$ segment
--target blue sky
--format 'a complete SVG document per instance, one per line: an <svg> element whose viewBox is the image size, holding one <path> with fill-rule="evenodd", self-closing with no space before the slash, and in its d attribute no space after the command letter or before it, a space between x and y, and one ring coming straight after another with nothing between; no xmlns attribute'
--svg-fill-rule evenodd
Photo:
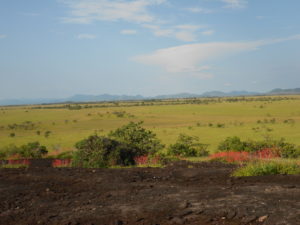
<svg viewBox="0 0 300 225"><path fill-rule="evenodd" d="M0 5L0 99L13 98L31 98L66 97L76 94L141 94L147 96L185 92L198 93L214 90L226 91L235 90L266 91L275 88L291 88L300 87L300 0L294 0L124 0L1 0Z"/></svg>

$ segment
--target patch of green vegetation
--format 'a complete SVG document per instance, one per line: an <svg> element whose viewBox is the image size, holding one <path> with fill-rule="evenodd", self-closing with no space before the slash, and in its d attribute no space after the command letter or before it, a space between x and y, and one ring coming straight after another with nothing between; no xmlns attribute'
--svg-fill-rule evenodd
<svg viewBox="0 0 300 225"><path fill-rule="evenodd" d="M28 168L28 165L20 164L7 164L5 165L1 165L0 168L9 168L13 169L22 168Z"/></svg>
<svg viewBox="0 0 300 225"><path fill-rule="evenodd" d="M287 174L300 174L300 167L299 162L286 160L269 160L267 161L261 160L259 161L252 162L248 163L245 167L240 168L235 171L234 170L233 176L239 177L242 176L259 176L266 175Z"/></svg>
<svg viewBox="0 0 300 225"><path fill-rule="evenodd" d="M102 136L94 135L77 143L76 147L78 150L74 152L72 166L90 168L102 168L114 166L130 166L136 164L135 158L147 155L152 156L163 148L163 146L153 132L145 129L141 126L142 122L136 123L131 122L109 133L109 136Z"/></svg>
<svg viewBox="0 0 300 225"><path fill-rule="evenodd" d="M208 156L209 152L207 150L208 145L199 142L199 138L195 136L189 136L184 134L180 134L175 144L171 144L168 149L168 154L171 155L185 157L203 157Z"/></svg>
<svg viewBox="0 0 300 225"><path fill-rule="evenodd" d="M16 145L12 144L2 149L2 151L0 151L0 159L6 159L11 157L24 158L34 158L32 159L42 158L47 155L48 151L46 147L39 144L41 143L38 142L31 142L18 147Z"/></svg>
<svg viewBox="0 0 300 225"><path fill-rule="evenodd" d="M238 137L236 136L232 136L234 137L227 137L224 141L220 142L219 147L218 145L218 150L223 151L235 151L239 152L243 151L250 152L255 152L268 148L272 149L276 151L280 157L285 158L299 158L300 156L300 146L297 146L294 144L286 142L283 138L276 140L269 137L265 138L265 140L261 141L255 141L251 140L243 141Z"/></svg>
<svg viewBox="0 0 300 225"><path fill-rule="evenodd" d="M26 106L1 107L0 128L0 152L8 145L13 144L20 146L27 143L37 141L46 146L49 152L58 150L53 146L60 146L60 151L69 151L74 150L74 144L96 132L100 135L106 135L111 131L131 122L144 121L143 127L154 132L163 144L167 146L176 142L178 135L182 133L187 135L200 137L202 142L209 145L207 151L214 152L220 142L229 136L237 136L244 140L250 139L256 141L262 141L264 136L271 133L274 139L284 138L289 143L300 145L300 96L273 96L222 98L204 98L182 99L138 101L68 104L61 104ZM15 133L15 137L10 137L10 133ZM260 105L268 106L259 109Z"/></svg>

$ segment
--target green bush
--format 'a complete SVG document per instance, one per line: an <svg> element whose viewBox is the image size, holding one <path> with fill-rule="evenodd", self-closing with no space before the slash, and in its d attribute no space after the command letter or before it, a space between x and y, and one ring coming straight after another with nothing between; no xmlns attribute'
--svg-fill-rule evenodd
<svg viewBox="0 0 300 225"><path fill-rule="evenodd" d="M235 137L228 137L223 141L219 144L218 149L221 151L236 151L241 152L239 151L255 152L259 151L263 149L268 148L276 149L279 153L282 158L296 158L300 157L300 146L297 146L293 144L287 142L282 138L278 140L271 139L269 138L262 141L254 141L250 140L246 141L241 141L240 137L233 136Z"/></svg>
<svg viewBox="0 0 300 225"><path fill-rule="evenodd" d="M205 156L209 155L207 149L208 145L200 143L198 137L190 136L182 134L180 134L175 144L170 145L168 149L168 154L170 155L188 157Z"/></svg>
<svg viewBox="0 0 300 225"><path fill-rule="evenodd" d="M83 140L79 142L75 145L78 151L74 152L72 164L75 166L79 167L94 168L103 168L115 165L123 165L125 166L134 164L134 158L135 156L132 150L125 144L107 137L94 135L88 138Z"/></svg>
<svg viewBox="0 0 300 225"><path fill-rule="evenodd" d="M6 159L6 152L0 150L0 160Z"/></svg>
<svg viewBox="0 0 300 225"><path fill-rule="evenodd" d="M41 146L39 142L33 142L26 144L19 147L15 146L17 145L12 144L5 147L0 150L0 159L6 159L14 155L19 155L20 158L41 158L45 156L48 152L46 147L45 146Z"/></svg>
<svg viewBox="0 0 300 225"><path fill-rule="evenodd" d="M12 144L9 145L4 147L0 149L0 159L6 159L11 156L19 153L19 149L16 145Z"/></svg>
<svg viewBox="0 0 300 225"><path fill-rule="evenodd" d="M80 167L88 167L99 168L119 165L124 166L135 165L135 158L138 157L147 155L151 157L164 147L152 132L141 127L142 122L136 123L130 122L130 123L109 133L109 137L94 135L79 142L75 145L77 149L73 156L73 165Z"/></svg>
<svg viewBox="0 0 300 225"><path fill-rule="evenodd" d="M149 130L147 130L141 126L144 122L133 123L135 122L130 122L130 123L119 128L114 131L110 132L109 137L116 140L126 144L131 148L135 155L136 156L148 155L152 155L156 153L164 148L164 145L157 139L156 134Z"/></svg>
<svg viewBox="0 0 300 225"><path fill-rule="evenodd" d="M26 158L41 158L47 154L48 152L46 147L39 144L41 143L38 142L32 142L25 145L22 145L17 153L20 154L21 157Z"/></svg>
<svg viewBox="0 0 300 225"><path fill-rule="evenodd" d="M241 168L237 170L233 173L233 176L257 176L266 175L287 174L300 174L300 166L296 162L282 161L256 161L258 162L253 162L246 165L246 166Z"/></svg>
<svg viewBox="0 0 300 225"><path fill-rule="evenodd" d="M3 165L0 165L0 168L6 168L13 169L24 168L28 168L29 166L28 165L20 164L7 164Z"/></svg>
<svg viewBox="0 0 300 225"><path fill-rule="evenodd" d="M71 159L72 158L74 153L72 152L74 151L65 151L67 152L63 152L55 156L54 157L54 158L59 159Z"/></svg>
<svg viewBox="0 0 300 225"><path fill-rule="evenodd" d="M218 149L222 151L244 151L245 149L245 143L241 141L239 137L235 136L231 137L228 137L223 141L219 144Z"/></svg>

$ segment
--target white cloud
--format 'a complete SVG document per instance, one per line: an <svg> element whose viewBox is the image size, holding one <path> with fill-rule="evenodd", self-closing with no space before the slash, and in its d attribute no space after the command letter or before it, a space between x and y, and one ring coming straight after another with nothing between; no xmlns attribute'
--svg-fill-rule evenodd
<svg viewBox="0 0 300 225"><path fill-rule="evenodd" d="M223 86L228 86L226 87L232 86L232 84L228 82L223 84L225 85Z"/></svg>
<svg viewBox="0 0 300 225"><path fill-rule="evenodd" d="M63 18L63 22L72 23L89 24L96 21L125 21L139 24L141 26L150 30L154 36L174 38L181 41L188 42L197 41L197 35L201 34L199 31L207 26L191 24L181 24L174 26L175 25L162 24L160 19L153 15L149 11L149 7L160 5L167 2L167 0L133 0L129 1L121 0L58 0L66 5L69 9L69 16ZM136 34L136 30L121 30L120 33L125 35ZM212 31L207 32L203 31L202 35L208 35ZM78 39L93 39L88 37L84 36ZM208 12L203 9L197 8L197 11Z"/></svg>
<svg viewBox="0 0 300 225"><path fill-rule="evenodd" d="M3 39L7 37L8 36L4 34L0 34L0 39Z"/></svg>
<svg viewBox="0 0 300 225"><path fill-rule="evenodd" d="M155 17L148 12L147 8L150 6L163 4L166 0L136 0L132 1L114 0L115 1L109 0L58 0L68 6L70 10L70 16L63 18L63 21L69 23L84 23L88 24L97 21L117 21L121 20L129 22L142 23L155 21Z"/></svg>
<svg viewBox="0 0 300 225"><path fill-rule="evenodd" d="M208 36L213 34L216 32L213 30L207 30L200 33L203 35Z"/></svg>
<svg viewBox="0 0 300 225"><path fill-rule="evenodd" d="M181 24L176 26L164 23L149 12L149 7L167 3L167 0L133 0L129 1L121 0L58 0L66 5L70 9L68 17L63 18L63 22L72 23L88 24L97 21L110 21L114 22L121 21L125 21L138 24L141 26L150 30L154 36L174 38L181 41L187 42L196 41L197 37L198 30L207 27L202 25L186 24ZM137 30L121 30L120 33L125 35L136 34ZM78 39L92 39L84 36L84 37Z"/></svg>
<svg viewBox="0 0 300 225"><path fill-rule="evenodd" d="M154 32L153 32L155 36L162 37L167 37L172 35L173 31L174 30L168 29L157 29L159 30L154 30Z"/></svg>
<svg viewBox="0 0 300 225"><path fill-rule="evenodd" d="M225 7L228 8L236 9L240 8L244 8L246 7L248 3L247 0L220 0L226 4Z"/></svg>
<svg viewBox="0 0 300 225"><path fill-rule="evenodd" d="M137 31L135 30L121 30L120 33L124 35L132 35L137 34Z"/></svg>
<svg viewBox="0 0 300 225"><path fill-rule="evenodd" d="M174 73L189 72L197 72L207 70L207 66L202 64L210 60L217 58L221 56L247 50L253 50L257 48L256 42L244 42L231 43L223 42L217 42L215 43L205 43L184 45L163 49L158 50L153 53L146 55L142 55L135 58L135 60L141 63L152 65L156 65L162 67L168 72Z"/></svg>
<svg viewBox="0 0 300 225"><path fill-rule="evenodd" d="M260 47L271 44L273 44L290 40L300 40L300 35L296 35L285 38L265 40L242 42L224 42L202 43L192 44L177 46L169 48L161 49L149 54L137 56L132 59L137 62L142 63L148 65L152 65L162 67L166 72L173 73L194 74L201 73L206 70L205 74L210 74L209 71L211 68L206 64L213 61L223 57L229 56L243 52L256 50Z"/></svg>
<svg viewBox="0 0 300 225"><path fill-rule="evenodd" d="M206 27L205 25L184 24L177 25L175 26L171 26L167 28L162 28L162 27L158 25L148 24L142 24L143 27L151 30L155 36L164 37L176 38L176 39L181 41L188 42L195 41L197 38L196 32L200 29Z"/></svg>
<svg viewBox="0 0 300 225"><path fill-rule="evenodd" d="M191 30L195 31L202 28L204 28L207 26L201 25L185 24L181 24L183 25L179 25L175 26L176 29L187 30Z"/></svg>
<svg viewBox="0 0 300 225"><path fill-rule="evenodd" d="M181 32L176 32L175 35L177 39L183 41L187 42L191 42L196 40L196 37L194 33L189 31L179 31Z"/></svg>
<svg viewBox="0 0 300 225"><path fill-rule="evenodd" d="M94 39L97 37L95 35L91 34L80 34L76 36L76 38L81 40L84 39Z"/></svg>
<svg viewBox="0 0 300 225"><path fill-rule="evenodd" d="M187 8L184 10L194 13L208 14L213 12L213 10L202 8L196 7L192 7L194 8Z"/></svg>

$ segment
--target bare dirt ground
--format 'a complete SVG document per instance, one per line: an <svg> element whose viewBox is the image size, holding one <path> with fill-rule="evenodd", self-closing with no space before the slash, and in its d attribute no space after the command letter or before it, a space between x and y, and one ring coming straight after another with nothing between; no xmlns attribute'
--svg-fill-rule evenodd
<svg viewBox="0 0 300 225"><path fill-rule="evenodd" d="M286 176L271 176L235 178L229 176L235 166L218 163L196 163L178 162L165 168L100 169L47 168L11 169L0 169L0 224L6 225L27 224L49 224L58 225L62 224L77 225L81 224L134 225L138 224L151 225L191 224L200 225L225 224L236 225L240 224L293 225L300 224L300 175Z"/></svg>

